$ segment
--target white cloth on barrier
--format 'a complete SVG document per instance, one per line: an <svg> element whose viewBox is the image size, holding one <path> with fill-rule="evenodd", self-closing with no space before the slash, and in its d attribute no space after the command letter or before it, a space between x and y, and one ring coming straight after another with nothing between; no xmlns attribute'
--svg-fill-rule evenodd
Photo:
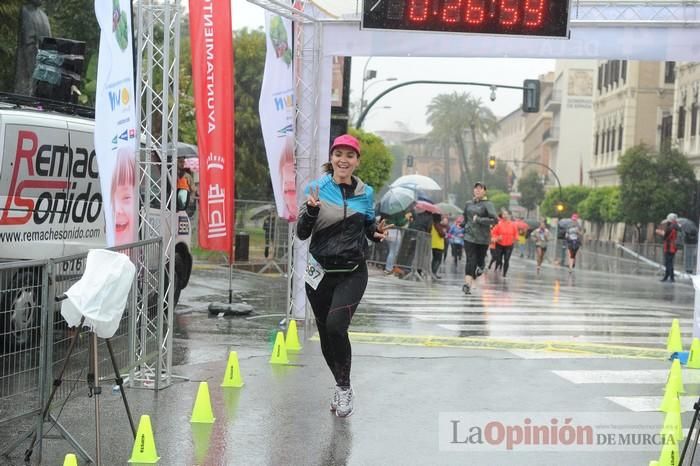
<svg viewBox="0 0 700 466"><path fill-rule="evenodd" d="M135 274L135 266L126 255L102 249L93 249L88 252L85 270L82 278L66 291L67 299L62 302L61 314L70 327L77 326L84 315L86 325L101 338L111 338L117 330Z"/></svg>

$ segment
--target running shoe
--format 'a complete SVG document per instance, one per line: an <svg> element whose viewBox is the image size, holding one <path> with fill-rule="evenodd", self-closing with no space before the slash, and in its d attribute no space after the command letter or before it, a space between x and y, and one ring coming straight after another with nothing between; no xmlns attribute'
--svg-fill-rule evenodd
<svg viewBox="0 0 700 466"><path fill-rule="evenodd" d="M337 406L338 405L339 393L340 387L336 386L335 385L333 394L330 405L330 411L332 412L336 412Z"/></svg>
<svg viewBox="0 0 700 466"><path fill-rule="evenodd" d="M462 286L462 290L465 295L467 295L471 294L469 285L465 284Z"/></svg>
<svg viewBox="0 0 700 466"><path fill-rule="evenodd" d="M339 417L345 417L349 416L353 413L354 409L353 402L353 391L352 387L338 387L337 393L338 397L335 414Z"/></svg>

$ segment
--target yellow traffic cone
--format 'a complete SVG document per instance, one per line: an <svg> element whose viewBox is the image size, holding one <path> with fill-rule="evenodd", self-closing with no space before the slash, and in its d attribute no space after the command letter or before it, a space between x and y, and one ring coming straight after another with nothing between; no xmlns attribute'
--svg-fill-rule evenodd
<svg viewBox="0 0 700 466"><path fill-rule="evenodd" d="M157 464L160 458L157 453L149 415L141 415L136 437L133 445L131 458L127 461L130 463L134 463Z"/></svg>
<svg viewBox="0 0 700 466"><path fill-rule="evenodd" d="M685 392L682 380L681 367L679 359L674 359L670 370L668 378L666 387L667 389L671 388L680 394Z"/></svg>
<svg viewBox="0 0 700 466"><path fill-rule="evenodd" d="M700 339L694 338L692 341L687 363L685 367L696 369L700 369Z"/></svg>
<svg viewBox="0 0 700 466"><path fill-rule="evenodd" d="M285 343L287 351L301 351L302 347L299 341L296 321L291 318L287 331L286 339Z"/></svg>
<svg viewBox="0 0 700 466"><path fill-rule="evenodd" d="M229 356L223 381L222 382L221 387L238 388L242 387L244 383L241 376L240 371L239 363L236 351L231 351Z"/></svg>
<svg viewBox="0 0 700 466"><path fill-rule="evenodd" d="M683 351L682 344L680 328L678 319L673 319L671 327L668 335L667 342L667 352L679 352Z"/></svg>
<svg viewBox="0 0 700 466"><path fill-rule="evenodd" d="M663 412L668 412L675 411L680 412L680 398L678 394L673 387L667 387L665 391L663 399L661 404L659 410Z"/></svg>
<svg viewBox="0 0 700 466"><path fill-rule="evenodd" d="M679 466L679 454L678 443L675 441L671 441L669 442L664 442L658 462L658 466Z"/></svg>
<svg viewBox="0 0 700 466"><path fill-rule="evenodd" d="M679 411L669 411L665 417L664 422L661 433L664 434L668 434L672 435L672 438L676 443L682 441L682 424L681 415Z"/></svg>
<svg viewBox="0 0 700 466"><path fill-rule="evenodd" d="M191 423L213 423L215 420L213 414L207 382L200 382L191 418Z"/></svg>
<svg viewBox="0 0 700 466"><path fill-rule="evenodd" d="M64 461L63 466L78 466L76 455L71 453L66 455Z"/></svg>
<svg viewBox="0 0 700 466"><path fill-rule="evenodd" d="M288 365L289 363L283 332L278 331L276 336L272 354L269 362L272 364Z"/></svg>

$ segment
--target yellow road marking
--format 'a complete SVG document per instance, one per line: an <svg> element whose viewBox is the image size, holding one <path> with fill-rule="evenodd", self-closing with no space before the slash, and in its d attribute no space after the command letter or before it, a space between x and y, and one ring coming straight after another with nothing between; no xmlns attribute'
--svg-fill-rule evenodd
<svg viewBox="0 0 700 466"><path fill-rule="evenodd" d="M589 343L582 343L559 341L532 342L516 340L509 340L475 337L461 337L418 335L375 333L350 332L351 341L355 343L414 346L461 348L468 349L523 350L561 352L629 358L663 360L668 359L669 355L664 349ZM317 335L312 339L317 340Z"/></svg>

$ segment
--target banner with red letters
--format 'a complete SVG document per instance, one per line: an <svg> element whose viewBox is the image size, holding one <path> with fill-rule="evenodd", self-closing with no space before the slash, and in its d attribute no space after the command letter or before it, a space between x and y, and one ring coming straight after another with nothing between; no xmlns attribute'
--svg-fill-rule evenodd
<svg viewBox="0 0 700 466"><path fill-rule="evenodd" d="M199 195L199 245L206 249L228 252L231 261L232 240L234 233L234 170L235 166L234 151L234 109L232 32L230 2L211 0L189 0L189 10L192 66L200 172Z"/></svg>

